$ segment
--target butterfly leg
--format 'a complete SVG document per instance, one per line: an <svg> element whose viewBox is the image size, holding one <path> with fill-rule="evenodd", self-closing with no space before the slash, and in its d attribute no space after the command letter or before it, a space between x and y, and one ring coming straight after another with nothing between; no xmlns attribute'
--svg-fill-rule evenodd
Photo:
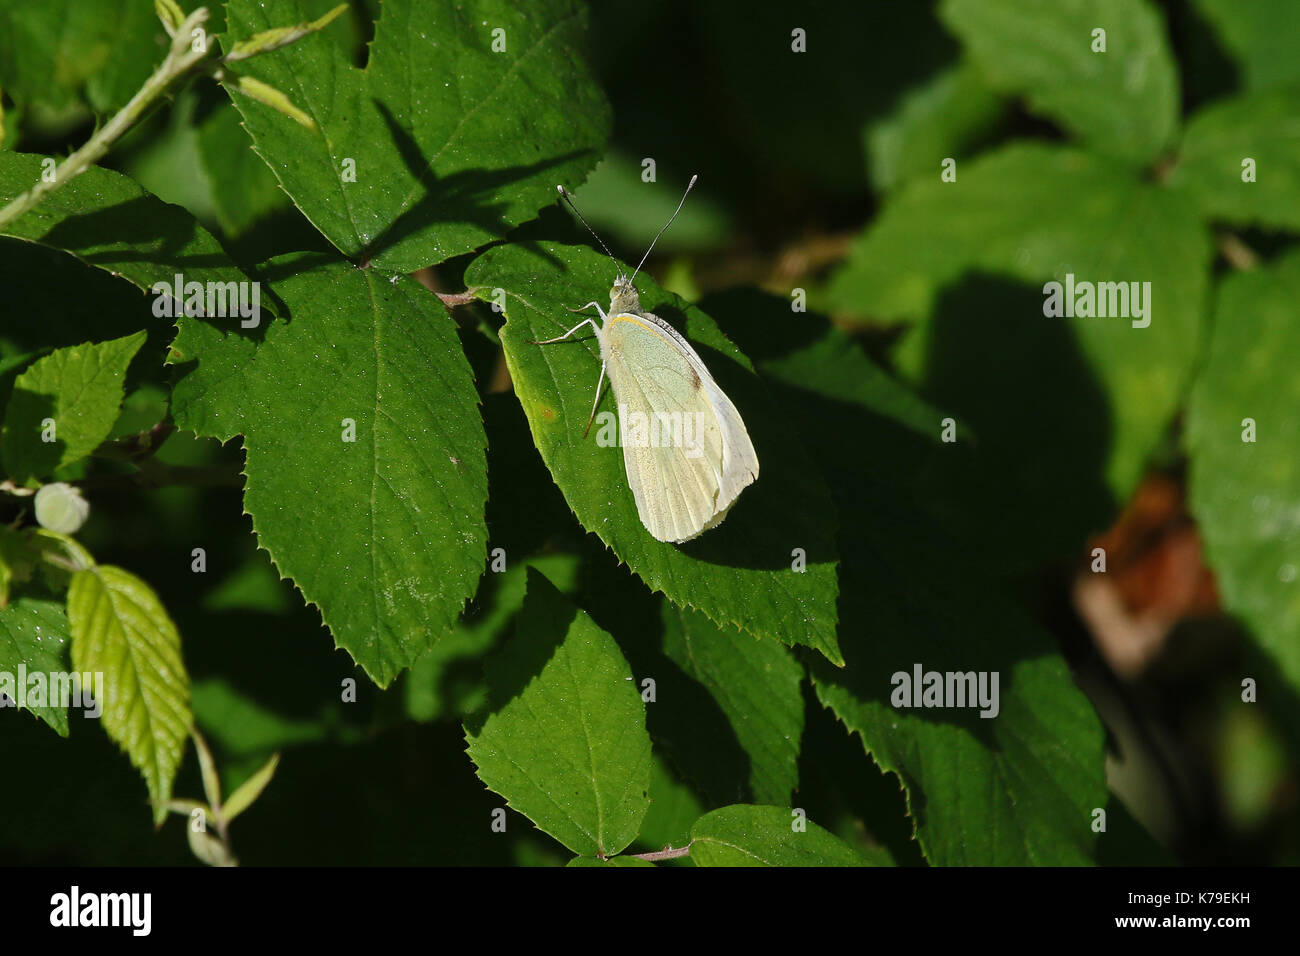
<svg viewBox="0 0 1300 956"><path fill-rule="evenodd" d="M602 359L602 364L597 386L595 399L589 420L583 434L584 439L587 437L599 403L601 388L605 376L606 368L606 363Z"/></svg>
<svg viewBox="0 0 1300 956"><path fill-rule="evenodd" d="M548 340L538 341L529 340L528 344L540 345L551 344L565 340L576 331L586 325L590 324L595 331L599 334L600 330L593 319L588 318L579 323L562 335ZM595 305L603 320L607 317L597 303L593 302L579 309L570 309L569 311L576 312L581 311L593 305Z"/></svg>

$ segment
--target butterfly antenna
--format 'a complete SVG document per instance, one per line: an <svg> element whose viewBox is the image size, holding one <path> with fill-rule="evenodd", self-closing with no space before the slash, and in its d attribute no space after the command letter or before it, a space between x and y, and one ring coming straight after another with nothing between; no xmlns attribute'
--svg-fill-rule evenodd
<svg viewBox="0 0 1300 956"><path fill-rule="evenodd" d="M693 175L676 209L671 217L659 231L654 238L642 259L636 268L630 281L634 281L640 269L648 258L658 239L667 229L672 223L680 212L688 195L698 179L698 174Z"/></svg>
<svg viewBox="0 0 1300 956"><path fill-rule="evenodd" d="M617 259L608 248L601 238L585 219L577 209L570 193L561 185L557 185L557 190L560 196L569 206L577 217L593 236L615 265L621 278L624 274L621 265Z"/></svg>

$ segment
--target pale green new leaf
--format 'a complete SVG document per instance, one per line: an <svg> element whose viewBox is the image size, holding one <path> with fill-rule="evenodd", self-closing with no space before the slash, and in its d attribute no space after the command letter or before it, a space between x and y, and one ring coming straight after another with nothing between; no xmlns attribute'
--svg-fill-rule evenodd
<svg viewBox="0 0 1300 956"><path fill-rule="evenodd" d="M636 836L649 805L651 746L645 727L645 709L627 662L613 639L557 591L539 571L529 568L525 602L515 636L485 665L489 687L488 710L466 722L468 751L484 784L577 855L608 857L622 851Z"/></svg>
<svg viewBox="0 0 1300 956"><path fill-rule="evenodd" d="M721 808L704 815L695 824L691 832L690 856L697 866L723 867L774 866L799 867L854 867L872 865L867 858L826 830L788 808L737 804Z"/></svg>
<svg viewBox="0 0 1300 956"><path fill-rule="evenodd" d="M738 626L759 637L816 648L834 662L841 660L836 642L835 515L826 487L788 422L754 376L751 365L705 313L662 290L644 273L637 280L642 306L675 326L692 344L743 417L760 462L760 477L744 491L723 523L681 546L655 540L643 526L627 483L621 447L598 445L598 428L583 438L600 369L599 348L589 329L576 333L570 340L545 347L529 343L561 334L577 320L567 309L597 299L606 305L614 268L608 259L588 249L548 243L536 246L510 245L489 250L467 269L466 282L482 300L494 300L494 289L503 289L507 322L500 333L514 389L526 414L535 444L578 521L655 591L663 592L674 604L698 609L720 626ZM808 566L802 574L791 569L795 549L803 549ZM617 407L607 386L601 400L601 411L613 414Z"/></svg>
<svg viewBox="0 0 1300 956"><path fill-rule="evenodd" d="M86 457L109 436L123 400L125 375L132 358L147 338L143 331L119 339L58 349L36 361L16 378L0 431L0 461L9 477L17 481L49 476L58 468ZM47 421L52 421L54 441L47 441Z"/></svg>
<svg viewBox="0 0 1300 956"><path fill-rule="evenodd" d="M1228 277L1221 286L1207 362L1190 399L1186 439L1190 461L1190 502L1204 538L1208 558L1227 609L1241 617L1295 688L1300 688L1300 420L1300 379L1294 374L1295 356L1300 353L1300 324L1296 323L1300 289L1300 255L1292 253L1273 265ZM1252 424L1254 441L1244 441Z"/></svg>
<svg viewBox="0 0 1300 956"><path fill-rule="evenodd" d="M273 778L281 756L277 752L267 762L245 781L225 800L222 809L225 820L228 824L253 804Z"/></svg>
<svg viewBox="0 0 1300 956"><path fill-rule="evenodd" d="M155 593L147 584L125 570L111 566L98 566L77 572L72 578L67 604L72 636L71 661L76 672L103 672L105 692L102 720L105 731L117 742L144 777L155 805L169 799L192 721L189 699L189 679L182 661L179 633ZM160 821L166 814L165 807L155 806L155 819Z"/></svg>

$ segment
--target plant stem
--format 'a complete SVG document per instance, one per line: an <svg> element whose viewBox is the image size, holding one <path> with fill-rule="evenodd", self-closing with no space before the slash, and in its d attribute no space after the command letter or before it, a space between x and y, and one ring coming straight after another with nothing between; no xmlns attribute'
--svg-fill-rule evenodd
<svg viewBox="0 0 1300 956"><path fill-rule="evenodd" d="M208 20L208 11L201 7L190 14L173 35L171 47L166 58L129 102L102 127L82 146L56 167L51 181L42 180L0 209L0 231L38 205L43 197L85 171L100 160L118 139L130 129L182 78L207 56L209 39L199 51L193 50L192 33Z"/></svg>
<svg viewBox="0 0 1300 956"><path fill-rule="evenodd" d="M690 852L690 843L686 846L681 848L666 847L662 850L650 852L642 854L631 854L633 858L640 859L653 862L663 860L678 858L688 856Z"/></svg>

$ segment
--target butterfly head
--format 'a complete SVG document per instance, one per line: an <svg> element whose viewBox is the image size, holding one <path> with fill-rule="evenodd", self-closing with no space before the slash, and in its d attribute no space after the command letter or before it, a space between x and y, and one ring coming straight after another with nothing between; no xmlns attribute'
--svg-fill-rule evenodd
<svg viewBox="0 0 1300 956"><path fill-rule="evenodd" d="M610 315L628 312L637 313L641 311L638 294L630 278L620 274L615 280L610 293Z"/></svg>

